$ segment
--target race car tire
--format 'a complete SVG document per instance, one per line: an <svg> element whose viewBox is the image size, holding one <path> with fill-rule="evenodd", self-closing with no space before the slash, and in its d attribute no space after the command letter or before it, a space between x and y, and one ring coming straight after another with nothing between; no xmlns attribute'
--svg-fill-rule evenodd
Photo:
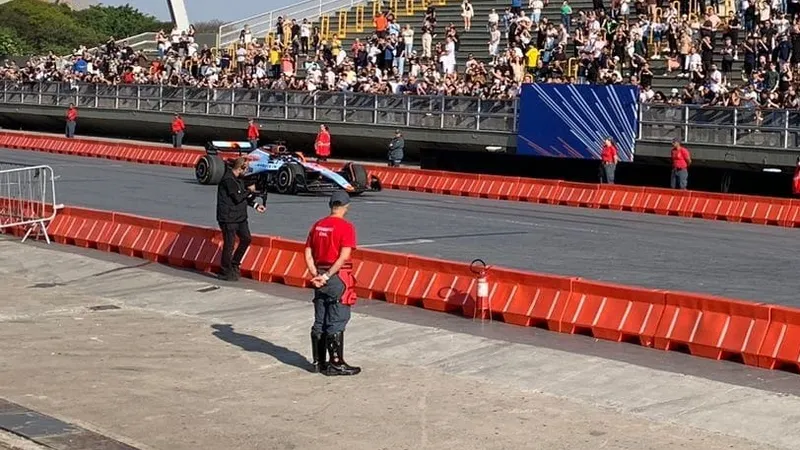
<svg viewBox="0 0 800 450"><path fill-rule="evenodd" d="M343 177L358 191L368 188L368 180L369 180L367 171L363 165L352 163L346 163L342 170Z"/></svg>
<svg viewBox="0 0 800 450"><path fill-rule="evenodd" d="M195 166L195 175L199 183L205 185L215 185L219 184L226 170L225 162L217 156L211 155L203 155L198 161Z"/></svg>
<svg viewBox="0 0 800 450"><path fill-rule="evenodd" d="M288 195L297 193L297 187L301 177L304 175L304 171L301 165L294 163L287 163L280 167L275 177L275 187L278 193Z"/></svg>

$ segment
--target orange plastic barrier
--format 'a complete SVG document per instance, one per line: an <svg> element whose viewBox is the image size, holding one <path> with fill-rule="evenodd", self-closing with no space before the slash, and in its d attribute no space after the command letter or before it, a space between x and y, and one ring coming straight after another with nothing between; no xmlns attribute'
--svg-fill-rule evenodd
<svg viewBox="0 0 800 450"><path fill-rule="evenodd" d="M558 332L588 335L598 339L633 343L662 350L681 351L706 358L737 361L762 368L800 371L800 310L757 303L750 303L705 295L655 290L495 268L488 272L489 291L488 302L482 304L476 297L476 278L467 264L371 250L356 250L353 260L357 294L362 297L473 317L494 318L514 325L539 327ZM56 242L123 254L201 271L216 271L219 267L221 236L217 229L105 211L68 207L59 211L48 231ZM303 258L303 243L266 236L255 236L242 264L242 275L260 281L284 283L292 286L309 287L309 275ZM4 231L20 236L25 230L13 229ZM562 198L576 198L567 192ZM14 200L0 199L6 205Z"/></svg>
<svg viewBox="0 0 800 450"><path fill-rule="evenodd" d="M561 331L589 335L596 338L622 342L634 342L644 346L652 346L654 336L665 308L665 291L642 289L604 283L575 280L561 322Z"/></svg>
<svg viewBox="0 0 800 450"><path fill-rule="evenodd" d="M750 365L758 365L759 353L770 322L770 306L759 303L748 303L704 295L667 292L666 297L666 305L654 341L654 346L659 349L683 351L687 350L690 354L707 358L742 361Z"/></svg>
<svg viewBox="0 0 800 450"><path fill-rule="evenodd" d="M688 217L789 227L800 227L800 199L790 199L710 193L630 186L606 185L461 173L367 165L368 171L380 178L384 188L492 199L521 201ZM43 151L133 162L192 168L203 152L196 150L177 150L153 145L119 142L109 142L84 138L68 139L63 137L42 135L29 135L11 132L0 132L0 147ZM339 169L342 163L325 163L328 167Z"/></svg>

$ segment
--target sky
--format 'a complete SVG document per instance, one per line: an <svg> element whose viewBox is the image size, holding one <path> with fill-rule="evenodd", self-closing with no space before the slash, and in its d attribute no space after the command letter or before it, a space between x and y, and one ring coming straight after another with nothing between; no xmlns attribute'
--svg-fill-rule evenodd
<svg viewBox="0 0 800 450"><path fill-rule="evenodd" d="M237 20L293 4L300 3L300 1L284 0L230 0L226 1L214 0L184 0L190 22L203 22L213 20L221 20L228 22ZM169 10L167 4L167 0L100 0L101 5L118 6L128 4L137 9L165 21L170 20ZM232 8L233 3L236 7Z"/></svg>

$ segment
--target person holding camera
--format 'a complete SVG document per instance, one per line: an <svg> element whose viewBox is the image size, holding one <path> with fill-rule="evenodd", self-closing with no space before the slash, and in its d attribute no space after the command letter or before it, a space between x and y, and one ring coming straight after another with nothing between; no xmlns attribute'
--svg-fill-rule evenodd
<svg viewBox="0 0 800 450"><path fill-rule="evenodd" d="M249 228L247 206L255 207L257 212L264 213L266 209L265 205L256 204L256 189L255 184L245 187L242 177L246 172L248 161L243 156L235 160L230 168L226 167L226 171L218 186L216 217L222 232L223 240L223 246L219 278L228 281L235 281L239 278L241 261L251 242L251 236ZM234 243L238 235L239 243L234 252Z"/></svg>
<svg viewBox="0 0 800 450"><path fill-rule="evenodd" d="M396 130L394 137L389 144L389 148L388 157L390 167L399 167L404 155L404 139L400 130Z"/></svg>

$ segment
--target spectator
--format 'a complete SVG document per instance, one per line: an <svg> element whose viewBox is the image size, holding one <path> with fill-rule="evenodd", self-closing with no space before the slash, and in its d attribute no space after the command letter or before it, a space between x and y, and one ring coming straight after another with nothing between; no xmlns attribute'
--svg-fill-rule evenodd
<svg viewBox="0 0 800 450"><path fill-rule="evenodd" d="M474 17L474 9L470 1L471 0L463 0L461 6L462 11L461 15L464 21L464 31L470 31L471 27L472 18Z"/></svg>

